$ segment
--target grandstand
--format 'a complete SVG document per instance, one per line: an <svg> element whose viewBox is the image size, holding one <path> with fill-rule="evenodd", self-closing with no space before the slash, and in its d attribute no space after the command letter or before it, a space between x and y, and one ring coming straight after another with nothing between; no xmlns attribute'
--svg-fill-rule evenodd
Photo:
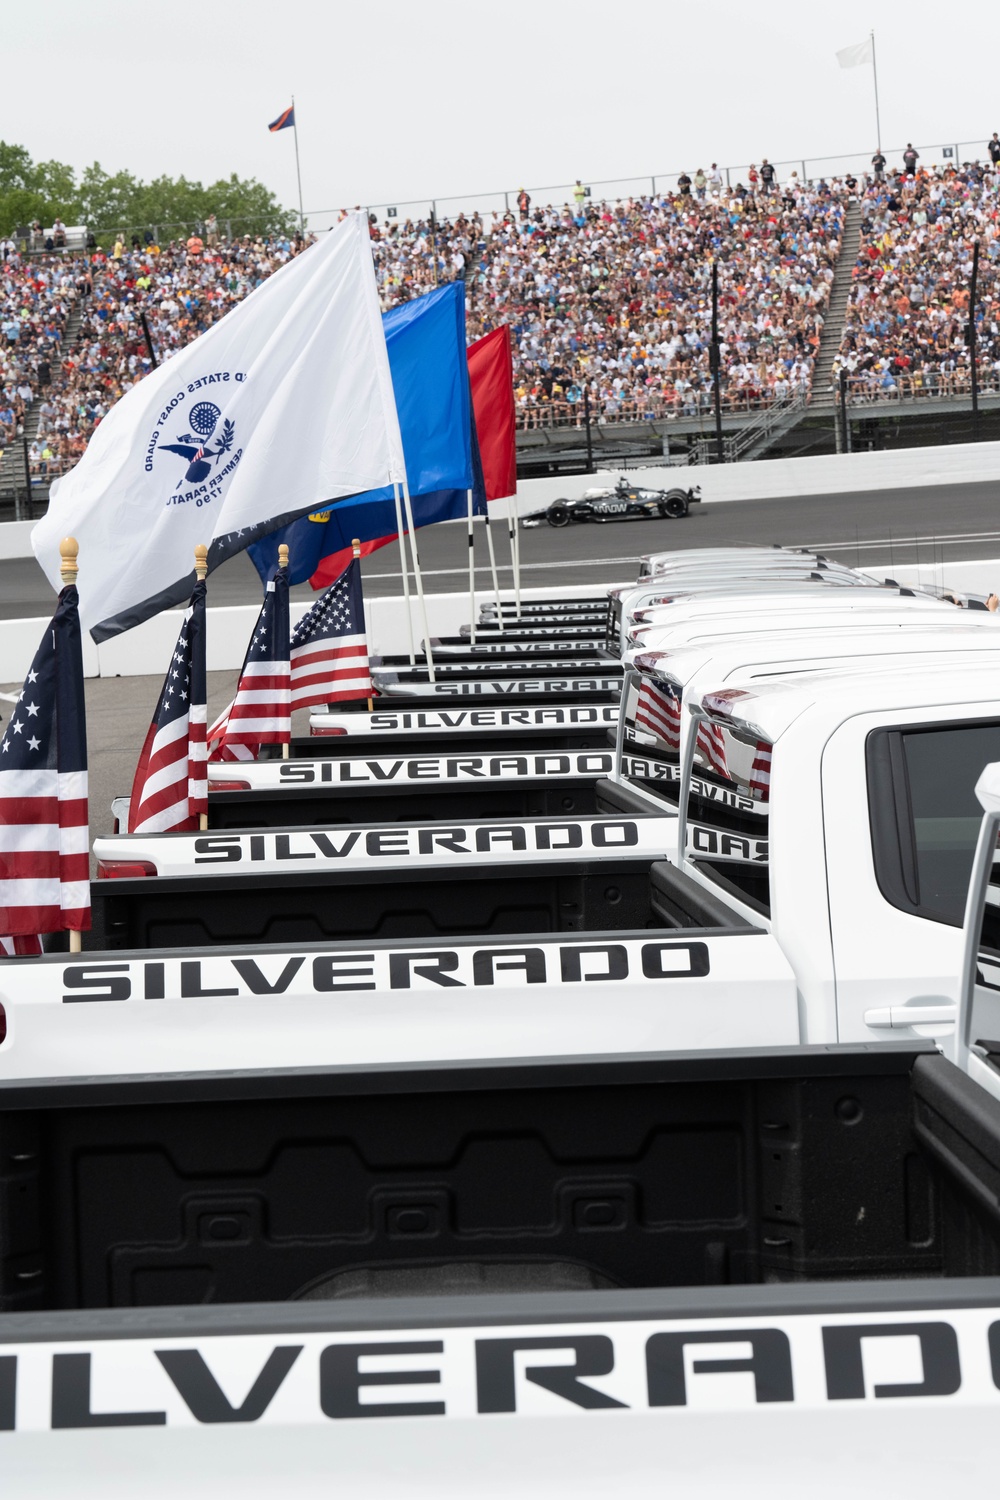
<svg viewBox="0 0 1000 1500"><path fill-rule="evenodd" d="M727 458L861 446L966 435L972 376L966 337L972 245L980 242L977 365L985 431L1000 430L1000 236L997 229L999 174L989 161L876 178L845 174L807 181L795 168L768 188L753 171L746 186L718 172L657 191L597 201L578 186L572 203L402 219L370 217L376 277L385 309L451 279L465 280L469 339L505 321L513 330L520 468L526 473L635 460L703 461L715 455L713 389L709 361L712 264L719 264L720 397ZM118 235L107 248L38 252L5 240L0 294L0 500L24 491L26 470L40 499L52 478L75 463L109 406L152 367L200 333L302 247L288 237L220 238L215 226L159 246L150 234ZM842 371L849 405L849 435L837 409Z"/></svg>

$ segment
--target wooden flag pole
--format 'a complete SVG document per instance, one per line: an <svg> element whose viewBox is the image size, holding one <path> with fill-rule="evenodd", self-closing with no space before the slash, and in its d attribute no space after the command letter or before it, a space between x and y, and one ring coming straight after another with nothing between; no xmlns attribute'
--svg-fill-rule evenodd
<svg viewBox="0 0 1000 1500"><path fill-rule="evenodd" d="M289 564L289 549L287 544L281 543L278 549L278 557L279 569L287 569ZM289 741L282 742L282 758L286 760L290 758L290 746Z"/></svg>
<svg viewBox="0 0 1000 1500"><path fill-rule="evenodd" d="M474 648L476 644L476 612L475 585L473 493L470 488L467 492L467 527L470 605L470 643Z"/></svg>
<svg viewBox="0 0 1000 1500"><path fill-rule="evenodd" d="M354 560L360 560L361 556L361 545L359 537L352 539L352 550ZM369 713L373 712L373 699L370 695L366 700ZM365 624L365 633L367 639L367 624ZM411 665L413 662L413 657L411 652Z"/></svg>
<svg viewBox="0 0 1000 1500"><path fill-rule="evenodd" d="M203 582L207 578L208 570L207 560L208 556L208 547L204 544L197 544L194 549L196 581ZM199 830L205 832L208 828L208 818L207 811L199 814Z"/></svg>
<svg viewBox="0 0 1000 1500"><path fill-rule="evenodd" d="M63 587L75 585L78 575L77 559L79 552L79 544L75 537L67 536L60 543L60 572ZM69 952L79 954L82 950L82 933L78 930L69 930Z"/></svg>
<svg viewBox="0 0 1000 1500"><path fill-rule="evenodd" d="M397 528L397 533L407 628L410 665L415 666L415 651L408 568L404 532L404 525L401 507L400 486L397 481L393 486Z"/></svg>

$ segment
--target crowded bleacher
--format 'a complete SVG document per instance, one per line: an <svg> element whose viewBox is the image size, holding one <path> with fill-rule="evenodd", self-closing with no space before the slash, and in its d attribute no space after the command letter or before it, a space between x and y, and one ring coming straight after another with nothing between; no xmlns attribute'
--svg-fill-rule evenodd
<svg viewBox="0 0 1000 1500"><path fill-rule="evenodd" d="M969 388L969 354L965 339L972 243L980 239L980 385L1000 387L1000 292L998 288L997 171L989 164L804 183L751 169L747 184L726 185L717 169L682 175L675 189L654 196L593 203L579 184L568 206L536 205L523 189L512 212L421 220L370 221L376 276L384 309L457 277L466 283L469 339L505 322L512 326L519 426L582 425L585 413L600 423L703 416L711 410L711 264L719 265L722 406L728 414L807 397L848 371L854 401L961 393ZM302 248L303 241L283 236L223 240L212 220L201 232L160 246L137 234L84 252L32 250L0 241L0 450L30 431L29 461L34 476L46 480L74 464L109 405L153 366L140 314L144 313L157 360L167 359ZM814 369L820 334L841 245L844 211L853 199L861 204L862 228L843 339L832 369Z"/></svg>
<svg viewBox="0 0 1000 1500"><path fill-rule="evenodd" d="M957 170L923 170L918 164L914 174L872 177L861 198L862 230L842 340L833 374L846 369L854 402L967 394L971 384L971 361L966 339L974 243L980 244L977 290L977 370L981 389L1000 389L1000 308L998 212L999 175L994 162L968 164Z"/></svg>

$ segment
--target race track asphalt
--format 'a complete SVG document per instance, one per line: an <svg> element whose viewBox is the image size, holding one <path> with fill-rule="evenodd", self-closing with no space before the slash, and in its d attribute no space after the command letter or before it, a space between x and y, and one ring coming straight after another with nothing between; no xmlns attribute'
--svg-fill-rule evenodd
<svg viewBox="0 0 1000 1500"><path fill-rule="evenodd" d="M524 584L541 587L593 582L595 590L630 573L638 557L645 552L740 543L774 543L815 546L848 565L901 567L907 564L1000 556L1000 485L987 483L931 486L885 492L697 505L687 519L579 525L556 530L545 525L520 533ZM463 590L467 579L467 546L464 525L450 523L417 533L421 565L429 593ZM0 562L0 618L42 616L52 610L53 592L35 561ZM258 602L261 587L248 557L241 553L210 576L209 602L226 605ZM365 593L372 597L400 593L398 549L395 543L364 559ZM476 525L477 588L489 586L488 559L482 523ZM494 512L492 527L499 562L509 557L505 519ZM313 598L307 584L294 589L292 597ZM501 584L509 583L509 569L501 573Z"/></svg>
<svg viewBox="0 0 1000 1500"><path fill-rule="evenodd" d="M582 525L559 530L544 526L520 533L524 583L545 588L572 583L590 583L598 594L607 583L633 576L638 556L649 551L741 543L773 543L815 546L847 564L899 568L907 564L1000 556L1000 488L991 484L964 484L879 493L704 505L685 520ZM86 685L90 768L92 837L111 831L110 798L128 792L137 757L157 697L159 682L152 677L89 680ZM427 591L448 592L464 589L467 578L467 543L462 525L431 527L417 535ZM0 562L0 619L49 615L54 594L35 562ZM210 576L209 597L214 604L257 603L261 584L246 555L239 555ZM398 551L395 543L363 561L365 590L370 597L399 594ZM234 673L210 673L209 678L209 722L222 707L234 684ZM477 528L477 587L488 587L487 555L481 524ZM498 516L492 524L499 559L507 556L506 524ZM17 693L21 685L8 683L0 661L0 691ZM296 715L295 733L307 733L306 713ZM7 720L11 705L0 700L0 724ZM314 597L307 584L293 591L296 596ZM500 583L509 583L509 570L504 570Z"/></svg>

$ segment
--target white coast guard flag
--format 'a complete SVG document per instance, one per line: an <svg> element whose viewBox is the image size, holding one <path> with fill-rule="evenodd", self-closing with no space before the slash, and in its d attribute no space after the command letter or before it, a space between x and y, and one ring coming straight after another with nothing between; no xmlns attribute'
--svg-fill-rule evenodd
<svg viewBox="0 0 1000 1500"><path fill-rule="evenodd" d="M195 583L192 561L194 545L208 542L210 570L264 531L330 501L404 479L403 455L365 215L353 212L319 242L292 260L201 336L128 391L101 422L78 466L53 486L48 512L32 531L33 550L54 587L59 588L59 540L74 535L89 563L80 583L80 623L100 641L189 596Z"/></svg>

